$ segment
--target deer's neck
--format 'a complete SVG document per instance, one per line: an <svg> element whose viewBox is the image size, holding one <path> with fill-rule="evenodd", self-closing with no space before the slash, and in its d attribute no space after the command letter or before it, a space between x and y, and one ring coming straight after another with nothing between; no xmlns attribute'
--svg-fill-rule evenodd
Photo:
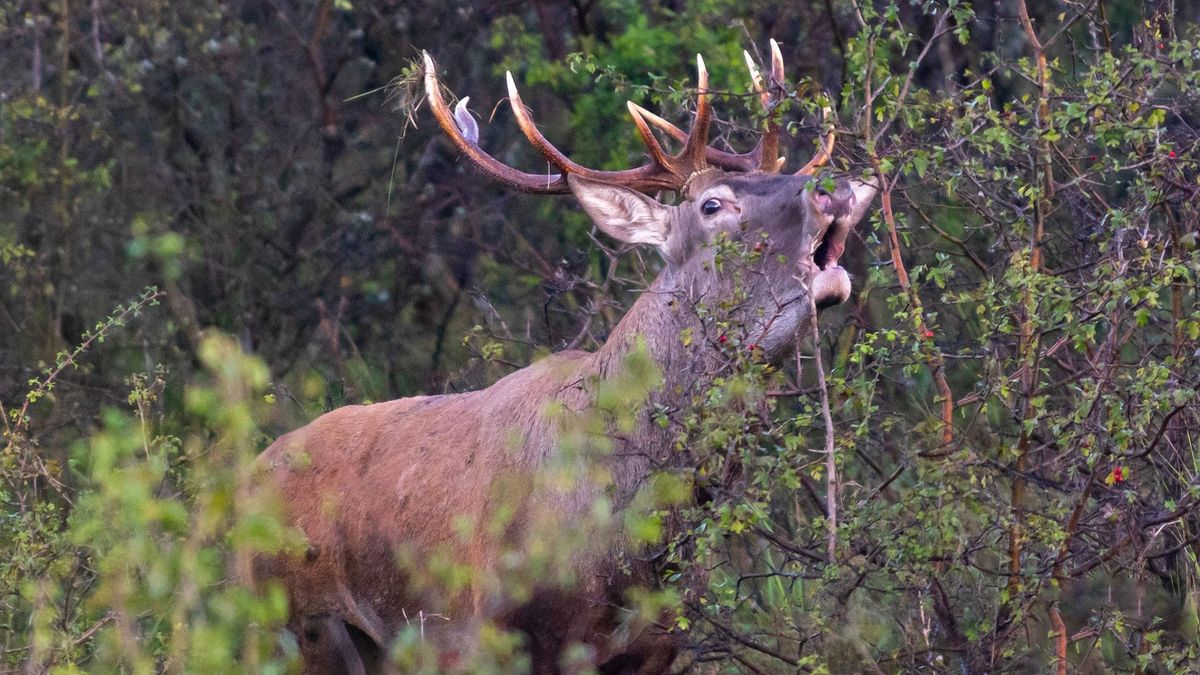
<svg viewBox="0 0 1200 675"><path fill-rule="evenodd" d="M652 418L651 412L657 404L671 411L678 410L711 380L718 354L704 337L687 293L670 277L662 274L650 288L642 294L615 328L604 346L592 355L590 373L596 381L619 379L632 351L644 349L661 374L662 385L653 391L637 416L633 429L615 438L612 468L618 506L631 497L652 469L670 467L677 456L671 450L674 430L660 426Z"/></svg>
<svg viewBox="0 0 1200 675"><path fill-rule="evenodd" d="M625 316L614 328L606 343L593 355L592 362L595 376L604 379L617 375L632 351L644 349L661 373L664 382L658 402L670 405L677 391L681 395L704 379L704 374L711 370L715 352L708 347L688 293L668 274L664 273L637 300Z"/></svg>

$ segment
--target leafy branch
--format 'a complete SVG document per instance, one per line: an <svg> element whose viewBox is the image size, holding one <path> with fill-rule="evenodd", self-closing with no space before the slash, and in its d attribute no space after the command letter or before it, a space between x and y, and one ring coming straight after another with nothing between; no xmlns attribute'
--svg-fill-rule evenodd
<svg viewBox="0 0 1200 675"><path fill-rule="evenodd" d="M54 365L44 369L40 377L32 378L27 382L31 388L27 393L20 409L11 411L4 417L6 426L5 435L10 441L6 449L10 449L18 436L27 431L30 418L28 414L30 406L50 394L53 390L61 374L69 367L73 368L78 367L79 358L95 345L102 343L115 329L125 326L128 320L139 315L145 308L156 305L164 293L154 286L145 289L139 297L126 305L118 305L107 318L97 323L93 329L84 332L80 343L71 351L62 350L56 355Z"/></svg>

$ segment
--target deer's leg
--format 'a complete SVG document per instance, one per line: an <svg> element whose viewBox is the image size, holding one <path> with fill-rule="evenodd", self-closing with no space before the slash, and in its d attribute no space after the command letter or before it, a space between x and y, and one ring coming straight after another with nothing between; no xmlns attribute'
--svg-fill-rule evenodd
<svg viewBox="0 0 1200 675"><path fill-rule="evenodd" d="M638 637L623 650L607 659L597 666L597 671L603 675L664 675L668 673L679 652L679 642L678 637L652 628Z"/></svg>
<svg viewBox="0 0 1200 675"><path fill-rule="evenodd" d="M329 674L346 675L375 675L386 671L386 651L364 632L349 624L337 615L324 614L315 616L304 617L295 631L303 660L303 672L307 675Z"/></svg>
<svg viewBox="0 0 1200 675"><path fill-rule="evenodd" d="M670 672L671 666L678 654L677 646L673 640L658 644L647 653L645 659L637 670L638 675L663 675Z"/></svg>

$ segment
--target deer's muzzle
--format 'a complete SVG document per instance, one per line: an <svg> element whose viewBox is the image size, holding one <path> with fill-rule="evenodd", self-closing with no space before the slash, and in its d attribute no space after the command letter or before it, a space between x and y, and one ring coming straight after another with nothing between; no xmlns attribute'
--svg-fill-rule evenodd
<svg viewBox="0 0 1200 675"><path fill-rule="evenodd" d="M813 276L810 286L816 308L820 310L845 302L850 297L851 289L851 282L848 274L845 269L835 264L831 267L824 268Z"/></svg>

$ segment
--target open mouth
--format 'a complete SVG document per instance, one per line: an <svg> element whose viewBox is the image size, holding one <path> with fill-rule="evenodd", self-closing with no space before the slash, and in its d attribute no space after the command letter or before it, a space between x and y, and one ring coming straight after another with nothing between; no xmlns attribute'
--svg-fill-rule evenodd
<svg viewBox="0 0 1200 675"><path fill-rule="evenodd" d="M838 265L838 261L843 252L849 228L841 226L835 220L813 243L812 263L819 271L814 273L809 283L809 289L813 296L815 308L819 311L844 302L850 297L851 285L847 272Z"/></svg>

